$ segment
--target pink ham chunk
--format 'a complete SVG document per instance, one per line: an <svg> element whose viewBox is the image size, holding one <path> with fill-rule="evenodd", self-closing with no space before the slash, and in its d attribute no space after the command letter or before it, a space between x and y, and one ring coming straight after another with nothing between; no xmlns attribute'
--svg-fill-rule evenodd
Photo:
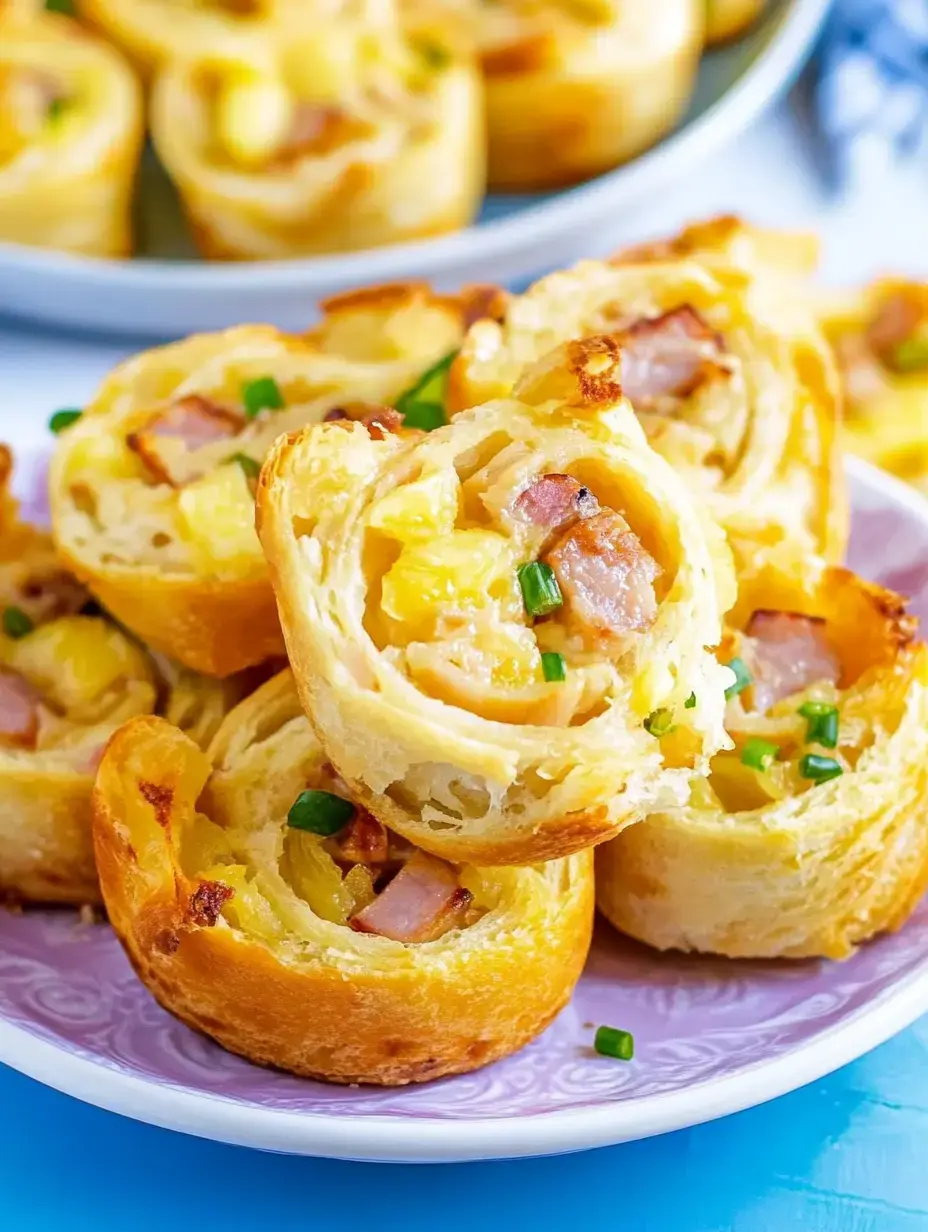
<svg viewBox="0 0 928 1232"><path fill-rule="evenodd" d="M741 653L752 677L751 708L758 713L765 713L778 701L819 682L837 683L841 673L840 661L828 641L826 622L822 619L791 612L761 610L754 613L748 625Z"/></svg>
<svg viewBox="0 0 928 1232"><path fill-rule="evenodd" d="M402 942L424 942L436 939L462 922L464 913L472 900L471 894L460 885L454 868L443 861L418 851L404 866L377 898L348 921L355 931L375 934Z"/></svg>
<svg viewBox="0 0 928 1232"><path fill-rule="evenodd" d="M727 371L721 361L725 351L722 340L690 305L684 305L656 317L640 319L629 326L619 339L622 350L621 377L623 391L637 410L649 408L662 398L685 398L706 382Z"/></svg>
<svg viewBox="0 0 928 1232"><path fill-rule="evenodd" d="M35 623L78 613L88 604L90 597L86 589L72 576L63 570L52 568L44 573L34 573L21 582L18 588L20 604Z"/></svg>
<svg viewBox="0 0 928 1232"><path fill-rule="evenodd" d="M568 528L580 519L595 516L600 510L599 502L590 490L568 475L552 473L538 477L519 494L512 506L512 519L536 528L545 535Z"/></svg>
<svg viewBox="0 0 928 1232"><path fill-rule="evenodd" d="M654 583L662 570L620 515L610 510L605 510L592 517L579 520L559 538L545 558L555 572L565 603L569 620L587 639L595 642L621 640L631 633L643 632L650 627L658 613Z"/></svg>
<svg viewBox="0 0 928 1232"><path fill-rule="evenodd" d="M7 746L30 749L35 747L39 724L39 698L32 686L21 675L6 669L0 669L0 746Z"/></svg>
<svg viewBox="0 0 928 1232"><path fill-rule="evenodd" d="M126 442L132 450L137 453L153 477L159 481L177 486L177 478L172 472L171 460L173 453L162 448L162 441L181 441L188 453L220 440L234 438L245 424L241 416L199 395L189 395L174 404L147 424L144 431L130 434Z"/></svg>

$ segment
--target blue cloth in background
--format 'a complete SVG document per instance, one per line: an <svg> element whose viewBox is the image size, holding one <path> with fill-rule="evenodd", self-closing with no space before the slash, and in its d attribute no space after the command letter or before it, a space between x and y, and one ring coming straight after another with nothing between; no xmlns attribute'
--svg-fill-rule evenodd
<svg viewBox="0 0 928 1232"><path fill-rule="evenodd" d="M828 19L813 68L813 117L826 165L824 169L835 188L849 188L920 147L928 128L928 0L836 0Z"/></svg>

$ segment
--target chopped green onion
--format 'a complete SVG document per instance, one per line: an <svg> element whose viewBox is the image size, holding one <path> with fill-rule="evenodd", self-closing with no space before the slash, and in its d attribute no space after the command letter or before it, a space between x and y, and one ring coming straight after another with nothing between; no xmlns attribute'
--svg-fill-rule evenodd
<svg viewBox="0 0 928 1232"><path fill-rule="evenodd" d="M260 476L261 467L260 463L250 456L240 451L229 456L226 460L227 463L233 463L238 464L248 479L256 479Z"/></svg>
<svg viewBox="0 0 928 1232"><path fill-rule="evenodd" d="M430 432L445 425L447 421L443 404L435 402L418 402L410 404L404 413L403 426Z"/></svg>
<svg viewBox="0 0 928 1232"><path fill-rule="evenodd" d="M68 100L64 98L53 98L48 104L46 111L46 119L53 123L60 119L68 107Z"/></svg>
<svg viewBox="0 0 928 1232"><path fill-rule="evenodd" d="M759 771L767 771L779 753L779 745L756 737L751 737L745 742L741 752L741 762L746 766Z"/></svg>
<svg viewBox="0 0 928 1232"><path fill-rule="evenodd" d="M536 561L520 566L518 570L518 579L526 609L531 616L536 617L544 616L562 606L563 598L556 578L550 566L540 561Z"/></svg>
<svg viewBox="0 0 928 1232"><path fill-rule="evenodd" d="M597 1028L594 1040L594 1049L598 1054L620 1060L629 1061L634 1058L634 1036L629 1032L621 1029L608 1026L601 1026Z"/></svg>
<svg viewBox="0 0 928 1232"><path fill-rule="evenodd" d="M673 721L673 713L671 709L662 707L653 711L644 721L643 726L648 733L657 738L667 735L676 730L677 725Z"/></svg>
<svg viewBox="0 0 928 1232"><path fill-rule="evenodd" d="M836 748L838 741L839 718L837 705L822 702L810 701L799 707L798 713L807 720L806 742L819 744L828 748Z"/></svg>
<svg viewBox="0 0 928 1232"><path fill-rule="evenodd" d="M2 625L3 631L9 638L18 639L24 637L32 631L35 624L28 614L18 607L11 606L4 609L2 616Z"/></svg>
<svg viewBox="0 0 928 1232"><path fill-rule="evenodd" d="M447 48L429 40L420 40L417 45L419 51L427 66L432 69L438 71L448 67L452 60L451 54Z"/></svg>
<svg viewBox="0 0 928 1232"><path fill-rule="evenodd" d="M350 801L326 791L308 789L300 793L288 812L288 825L292 828L310 832L322 836L330 836L340 831L351 819L356 809Z"/></svg>
<svg viewBox="0 0 928 1232"><path fill-rule="evenodd" d="M691 692L691 693L684 703L684 707L687 709L695 708L697 699L696 698L695 692Z"/></svg>
<svg viewBox="0 0 928 1232"><path fill-rule="evenodd" d="M541 656L541 660L544 679L549 682L560 682L566 680L566 663L564 658L559 652L544 652Z"/></svg>
<svg viewBox="0 0 928 1232"><path fill-rule="evenodd" d="M74 15L74 0L45 0L45 6L46 11Z"/></svg>
<svg viewBox="0 0 928 1232"><path fill-rule="evenodd" d="M405 426L431 431L444 425L447 421L445 408L450 367L459 353L455 350L445 355L423 373L416 383L401 394L396 401L395 409L403 415Z"/></svg>
<svg viewBox="0 0 928 1232"><path fill-rule="evenodd" d="M803 778L811 780L818 785L842 775L843 769L836 759L813 754L806 754L799 762L799 773Z"/></svg>
<svg viewBox="0 0 928 1232"><path fill-rule="evenodd" d="M928 368L928 334L920 331L893 347L890 358L892 368L901 373L910 373L922 371Z"/></svg>
<svg viewBox="0 0 928 1232"><path fill-rule="evenodd" d="M734 682L724 690L726 700L730 699L744 691L752 682L752 678L743 660L739 657L734 657L727 665L734 673L736 678Z"/></svg>
<svg viewBox="0 0 928 1232"><path fill-rule="evenodd" d="M274 378L270 376L265 376L243 383L241 390L241 396L247 418L251 419L256 417L262 410L279 410L285 407L285 401L279 386Z"/></svg>
<svg viewBox="0 0 928 1232"><path fill-rule="evenodd" d="M82 410L78 408L63 408L53 413L49 420L48 426L53 434L58 434L79 420L82 416Z"/></svg>

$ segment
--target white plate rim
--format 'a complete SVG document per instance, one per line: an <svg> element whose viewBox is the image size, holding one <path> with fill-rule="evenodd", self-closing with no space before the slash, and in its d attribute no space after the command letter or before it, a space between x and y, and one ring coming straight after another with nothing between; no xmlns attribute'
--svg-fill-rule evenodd
<svg viewBox="0 0 928 1232"><path fill-rule="evenodd" d="M455 1121L426 1117L344 1116L260 1108L212 1095L187 1091L116 1071L87 1056L70 1053L12 1023L0 1022L0 1061L49 1086L88 1103L143 1122L221 1142L282 1153L371 1162L455 1162L553 1155L636 1140L700 1124L765 1102L825 1076L881 1044L928 1012L928 959L923 966L891 985L877 998L802 1045L769 1062L761 1060L731 1076L694 1083L681 1091L616 1101L610 1105L518 1116ZM928 537L928 501L902 482L857 459L847 459L848 477L894 504L901 505L921 521Z"/></svg>
<svg viewBox="0 0 928 1232"><path fill-rule="evenodd" d="M0 241L0 269L19 274L35 271L77 284L92 281L95 291L134 290L140 294L173 293L270 291L359 285L408 278L413 270L418 277L455 274L477 260L482 264L512 257L514 249L542 254L545 245L556 242L567 230L578 232L602 218L614 204L620 188L625 205L659 189L672 176L680 176L745 129L794 78L830 7L831 0L788 0L789 6L773 39L730 89L695 120L629 164L513 215L443 237L351 253L301 259L247 263L174 262L165 260L118 260L77 256Z"/></svg>

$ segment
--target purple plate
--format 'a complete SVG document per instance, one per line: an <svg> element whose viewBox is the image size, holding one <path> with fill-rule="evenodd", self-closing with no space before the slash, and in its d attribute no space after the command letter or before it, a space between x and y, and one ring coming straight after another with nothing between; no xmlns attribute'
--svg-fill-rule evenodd
<svg viewBox="0 0 928 1232"><path fill-rule="evenodd" d="M287 1152L359 1159L414 1161L507 1157L582 1149L679 1128L761 1102L822 1075L878 1044L928 1009L928 904L923 903L900 934L878 938L846 962L752 963L656 954L601 927L574 1000L542 1037L516 1056L470 1075L399 1089L332 1087L249 1065L179 1023L158 1007L134 976L109 927L82 924L69 912L0 913L0 1059L54 1087L106 1108L156 1124L231 1142ZM854 511L850 563L858 572L913 597L915 612L928 616L928 502L865 464L850 464ZM600 1058L591 1050L592 1027L606 1021L633 1031L639 1053L631 1065Z"/></svg>

